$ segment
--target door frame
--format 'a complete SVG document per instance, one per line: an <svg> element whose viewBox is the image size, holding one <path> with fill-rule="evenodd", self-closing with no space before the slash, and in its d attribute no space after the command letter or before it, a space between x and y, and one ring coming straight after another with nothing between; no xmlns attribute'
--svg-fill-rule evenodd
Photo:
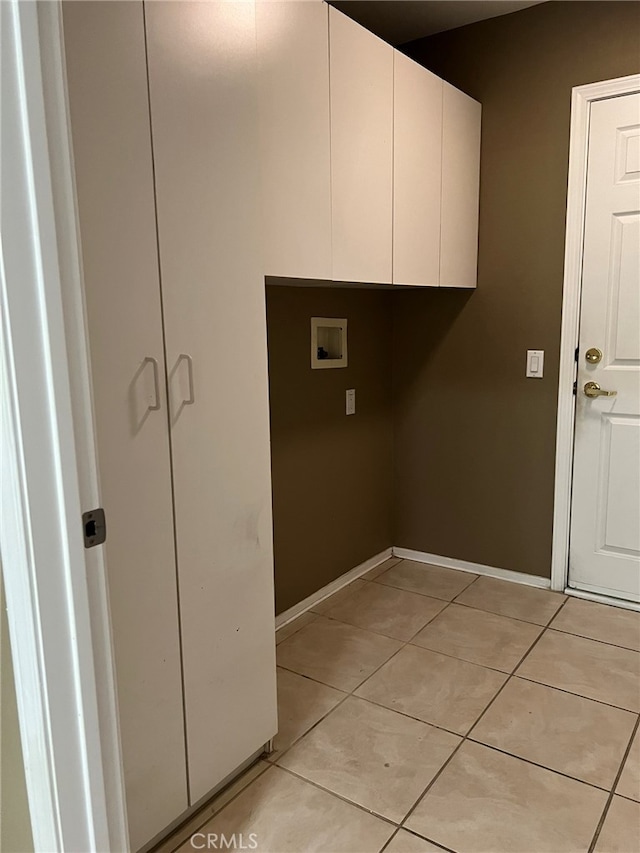
<svg viewBox="0 0 640 853"><path fill-rule="evenodd" d="M103 548L84 549L80 514L99 505L99 486L80 250L66 92L61 2L39 3L7 0L1 4L2 68L2 172L0 278L0 531L7 612L23 758L34 850L128 851L128 843L105 566Z"/></svg>
<svg viewBox="0 0 640 853"><path fill-rule="evenodd" d="M577 372L575 353L578 346L579 336L585 210L586 206L588 139L591 103L597 101L640 91L640 75L636 74L572 88L565 249L558 396L551 576L551 588L594 600L607 601L605 597L568 588L571 505L575 419L575 398L573 387ZM610 599L620 606L633 606L624 602Z"/></svg>

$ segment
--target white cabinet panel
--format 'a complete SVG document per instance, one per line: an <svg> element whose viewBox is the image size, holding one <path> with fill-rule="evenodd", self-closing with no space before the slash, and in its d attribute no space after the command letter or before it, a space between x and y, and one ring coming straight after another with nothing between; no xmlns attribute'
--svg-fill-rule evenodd
<svg viewBox="0 0 640 853"><path fill-rule="evenodd" d="M276 706L269 423L264 283L260 255L257 66L254 4L244 2L172 3L147 3L147 34L161 270L169 383L172 396L172 441L190 800L195 803L272 737L276 730ZM192 389L188 380L189 359L193 359Z"/></svg>
<svg viewBox="0 0 640 853"><path fill-rule="evenodd" d="M392 219L393 49L331 6L329 10L330 32L331 182L332 200L333 279L337 281L392 283Z"/></svg>
<svg viewBox="0 0 640 853"><path fill-rule="evenodd" d="M440 285L447 287L460 287L475 288L477 283L478 221L481 112L480 104L444 81L443 107L442 195Z"/></svg>
<svg viewBox="0 0 640 853"><path fill-rule="evenodd" d="M442 151L442 115L443 81L398 51L394 51L394 142L393 269L394 284L438 286L439 282Z"/></svg>
<svg viewBox="0 0 640 853"><path fill-rule="evenodd" d="M172 503L162 332L142 2L75 2L64 4L63 14L69 99L83 261L102 502L106 512L108 534L105 549L116 666L120 726L131 848L141 847L187 807L187 796ZM154 364L145 358L157 359L159 400L155 398Z"/></svg>
<svg viewBox="0 0 640 853"><path fill-rule="evenodd" d="M260 73L261 153L264 257L263 268L266 275L320 279L331 279L331 205L328 5L318 0L263 0L256 5Z"/></svg>

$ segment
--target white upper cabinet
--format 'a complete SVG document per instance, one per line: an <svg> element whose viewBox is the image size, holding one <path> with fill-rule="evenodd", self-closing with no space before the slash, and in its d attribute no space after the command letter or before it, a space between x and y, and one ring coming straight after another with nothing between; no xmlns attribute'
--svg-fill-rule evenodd
<svg viewBox="0 0 640 853"><path fill-rule="evenodd" d="M443 81L423 67L399 52L394 50L394 153L393 178L393 284L439 286L442 158L442 115Z"/></svg>
<svg viewBox="0 0 640 853"><path fill-rule="evenodd" d="M440 286L473 288L477 286L478 225L481 118L481 104L444 81L443 100L443 135Z"/></svg>
<svg viewBox="0 0 640 853"><path fill-rule="evenodd" d="M393 83L393 48L332 7L329 9L330 55L331 169L333 279L337 281L392 283Z"/></svg>
<svg viewBox="0 0 640 853"><path fill-rule="evenodd" d="M330 279L332 274L331 249L331 192L329 82L329 7L318 0L291 0L282 3L263 0L255 5L260 69L260 112L262 185L263 267L266 275L320 279Z"/></svg>
<svg viewBox="0 0 640 853"><path fill-rule="evenodd" d="M480 105L321 0L259 0L256 8L260 74L263 272L271 276L398 285L476 287L480 137Z"/></svg>

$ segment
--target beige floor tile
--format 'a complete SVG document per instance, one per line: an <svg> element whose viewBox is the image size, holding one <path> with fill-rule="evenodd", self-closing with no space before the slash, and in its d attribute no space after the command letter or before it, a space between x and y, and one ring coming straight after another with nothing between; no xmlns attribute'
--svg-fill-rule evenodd
<svg viewBox="0 0 640 853"><path fill-rule="evenodd" d="M640 728L636 732L629 754L628 753L624 768L617 786L616 793L640 802Z"/></svg>
<svg viewBox="0 0 640 853"><path fill-rule="evenodd" d="M572 635L547 630L524 661L516 671L517 675L583 696L636 712L640 711L640 654L628 650Z"/></svg>
<svg viewBox="0 0 640 853"><path fill-rule="evenodd" d="M384 853L442 853L442 848L433 844L426 840L403 829L400 830L385 849Z"/></svg>
<svg viewBox="0 0 640 853"><path fill-rule="evenodd" d="M342 690L349 692L359 685L402 646L401 642L330 619L320 617L277 646L277 661L280 666Z"/></svg>
<svg viewBox="0 0 640 853"><path fill-rule="evenodd" d="M278 644L284 640L291 636L303 627L313 621L318 616L314 613L310 612L306 612L276 631L276 644Z"/></svg>
<svg viewBox="0 0 640 853"><path fill-rule="evenodd" d="M586 853L607 800L605 792L512 757L467 741L458 751L407 821L407 827L446 847L468 853Z"/></svg>
<svg viewBox="0 0 640 853"><path fill-rule="evenodd" d="M224 835L227 840L235 833L238 850L239 834L242 834L246 850L254 841L256 853L326 853L331 850L346 853L378 853L395 830L392 825L290 774L276 766L272 767L199 831L206 834ZM181 853L193 853L194 846L188 841L181 849ZM202 844L204 839L198 838L195 844Z"/></svg>
<svg viewBox="0 0 640 853"><path fill-rule="evenodd" d="M357 579L337 592L312 607L311 612L318 614L324 614L330 609L339 603L352 595L358 590L366 586L366 581L361 579Z"/></svg>
<svg viewBox="0 0 640 853"><path fill-rule="evenodd" d="M640 848L640 804L614 795L597 842L594 849L595 853L636 853Z"/></svg>
<svg viewBox="0 0 640 853"><path fill-rule="evenodd" d="M261 760L251 766L209 803L193 815L191 819L181 826L164 841L154 847L152 853L173 853L186 841L216 814L222 810L231 800L260 775L272 765ZM188 845L188 849L193 853L194 848Z"/></svg>
<svg viewBox="0 0 640 853"><path fill-rule="evenodd" d="M456 598L457 603L463 604L479 609L541 625L546 625L562 604L566 596L546 590L489 577L482 577Z"/></svg>
<svg viewBox="0 0 640 853"><path fill-rule="evenodd" d="M269 756L269 760L273 761L285 750L345 698L345 693L284 669L278 668L277 673L278 705L278 723L279 729L274 741L274 750Z"/></svg>
<svg viewBox="0 0 640 853"><path fill-rule="evenodd" d="M634 650L640 652L640 613L613 606L601 604L576 598L570 598L551 624L554 629Z"/></svg>
<svg viewBox="0 0 640 853"><path fill-rule="evenodd" d="M392 566L400 562L400 558L396 557L391 557L379 565L371 569L360 577L370 581L376 578L381 574L388 570Z"/></svg>
<svg viewBox="0 0 640 853"><path fill-rule="evenodd" d="M448 604L444 601L394 588L373 583L369 583L325 612L327 616L378 633L397 639L406 641L410 639Z"/></svg>
<svg viewBox="0 0 640 853"><path fill-rule="evenodd" d="M460 738L426 724L351 696L281 758L278 764L396 823L400 822L460 742Z"/></svg>
<svg viewBox="0 0 640 853"><path fill-rule="evenodd" d="M413 644L460 658L475 663L507 672L511 672L544 628L538 626L479 610L452 604L432 621L412 640Z"/></svg>
<svg viewBox="0 0 640 853"><path fill-rule="evenodd" d="M476 575L418 562L403 560L375 579L378 583L450 601L476 579Z"/></svg>
<svg viewBox="0 0 640 853"><path fill-rule="evenodd" d="M471 732L470 737L520 757L609 790L614 782L636 721L634 714L535 683L516 678L510 681Z"/></svg>
<svg viewBox="0 0 640 853"><path fill-rule="evenodd" d="M405 647L357 690L357 695L389 708L461 734L466 733L504 683L507 676L492 670L413 646Z"/></svg>

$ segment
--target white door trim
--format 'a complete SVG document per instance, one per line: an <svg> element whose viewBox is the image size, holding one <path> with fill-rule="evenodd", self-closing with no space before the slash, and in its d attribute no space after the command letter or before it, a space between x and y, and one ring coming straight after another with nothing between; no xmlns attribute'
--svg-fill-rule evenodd
<svg viewBox="0 0 640 853"><path fill-rule="evenodd" d="M562 591L568 586L569 541L575 417L575 399L573 388L576 372L575 350L578 344L586 187L589 122L591 102L640 91L640 74L577 87L572 90L564 273L561 331L555 474L551 578L551 589Z"/></svg>
<svg viewBox="0 0 640 853"><path fill-rule="evenodd" d="M97 474L72 171L67 120L60 3L0 2L2 55L0 325L0 538L18 711L34 847L37 851L128 850L104 569L99 548L84 551L80 514L97 500Z"/></svg>

